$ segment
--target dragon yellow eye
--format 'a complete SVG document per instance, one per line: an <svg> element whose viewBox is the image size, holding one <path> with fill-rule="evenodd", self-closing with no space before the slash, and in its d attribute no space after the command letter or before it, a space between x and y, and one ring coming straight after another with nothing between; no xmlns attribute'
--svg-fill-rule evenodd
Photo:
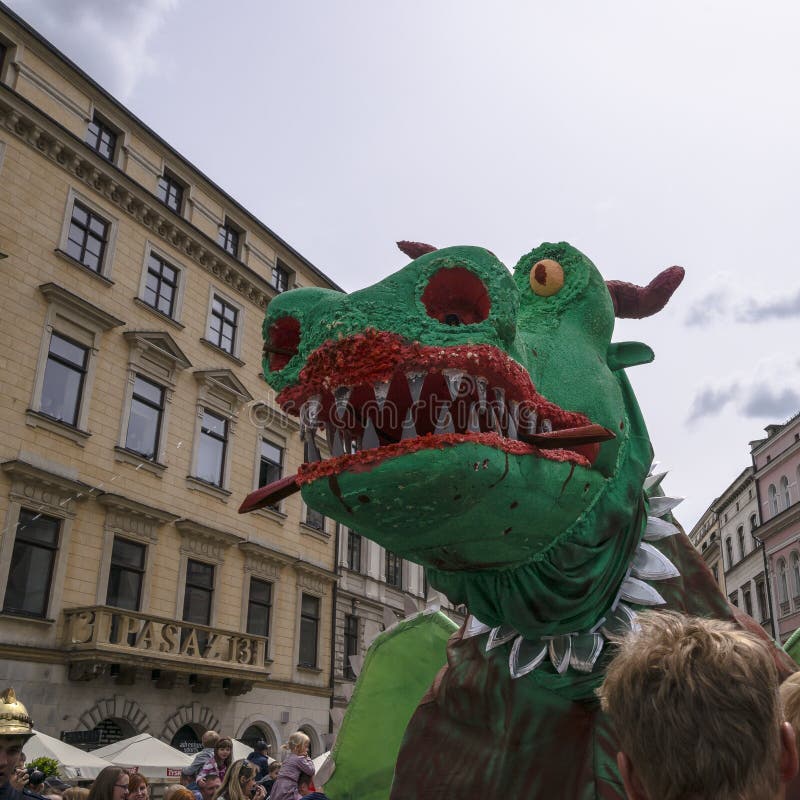
<svg viewBox="0 0 800 800"><path fill-rule="evenodd" d="M533 265L530 274L530 285L535 294L544 297L548 297L553 295L561 289L564 283L564 271L560 264L556 261L552 259L542 259Z"/></svg>

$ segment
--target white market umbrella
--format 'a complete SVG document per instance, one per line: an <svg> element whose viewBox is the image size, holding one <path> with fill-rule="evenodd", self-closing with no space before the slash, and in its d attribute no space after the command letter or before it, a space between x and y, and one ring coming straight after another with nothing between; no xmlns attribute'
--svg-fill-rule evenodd
<svg viewBox="0 0 800 800"><path fill-rule="evenodd" d="M179 780L182 768L191 764L192 758L149 734L143 733L93 751L94 754L128 770L140 773L150 780Z"/></svg>
<svg viewBox="0 0 800 800"><path fill-rule="evenodd" d="M333 773L335 768L330 751L327 751L312 759L315 769L315 775L313 776L314 784L318 789L321 789Z"/></svg>
<svg viewBox="0 0 800 800"><path fill-rule="evenodd" d="M253 752L253 748L247 745L240 740L232 739L232 749L231 762L233 762L241 759L245 759ZM273 763L275 759L270 756L267 756L269 764Z"/></svg>
<svg viewBox="0 0 800 800"><path fill-rule="evenodd" d="M111 766L111 762L106 760L92 752L87 752L39 731L35 731L34 735L25 743L24 750L28 761L41 757L48 757L58 761L60 776L65 779L77 780L94 779L104 767Z"/></svg>

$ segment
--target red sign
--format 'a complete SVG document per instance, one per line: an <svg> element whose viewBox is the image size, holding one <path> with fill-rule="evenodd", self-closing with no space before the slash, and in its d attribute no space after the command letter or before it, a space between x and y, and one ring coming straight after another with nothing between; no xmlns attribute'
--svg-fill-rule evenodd
<svg viewBox="0 0 800 800"><path fill-rule="evenodd" d="M166 768L166 774L168 778L180 778L182 771L180 768L174 769L176 768Z"/></svg>

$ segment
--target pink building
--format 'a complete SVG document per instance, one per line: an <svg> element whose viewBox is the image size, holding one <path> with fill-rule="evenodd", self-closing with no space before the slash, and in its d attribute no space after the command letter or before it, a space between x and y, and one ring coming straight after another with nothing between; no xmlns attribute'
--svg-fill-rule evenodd
<svg viewBox="0 0 800 800"><path fill-rule="evenodd" d="M800 412L783 425L774 424L766 427L767 437L750 443L761 523L754 532L755 537L765 542L776 627L775 634L783 643L800 625Z"/></svg>

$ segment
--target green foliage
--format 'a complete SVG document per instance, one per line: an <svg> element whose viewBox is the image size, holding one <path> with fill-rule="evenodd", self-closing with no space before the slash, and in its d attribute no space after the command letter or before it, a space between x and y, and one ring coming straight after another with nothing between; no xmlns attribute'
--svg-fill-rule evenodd
<svg viewBox="0 0 800 800"><path fill-rule="evenodd" d="M35 768L44 773L46 777L58 776L59 772L59 764L57 760L49 757L42 756L28 762L26 766Z"/></svg>

